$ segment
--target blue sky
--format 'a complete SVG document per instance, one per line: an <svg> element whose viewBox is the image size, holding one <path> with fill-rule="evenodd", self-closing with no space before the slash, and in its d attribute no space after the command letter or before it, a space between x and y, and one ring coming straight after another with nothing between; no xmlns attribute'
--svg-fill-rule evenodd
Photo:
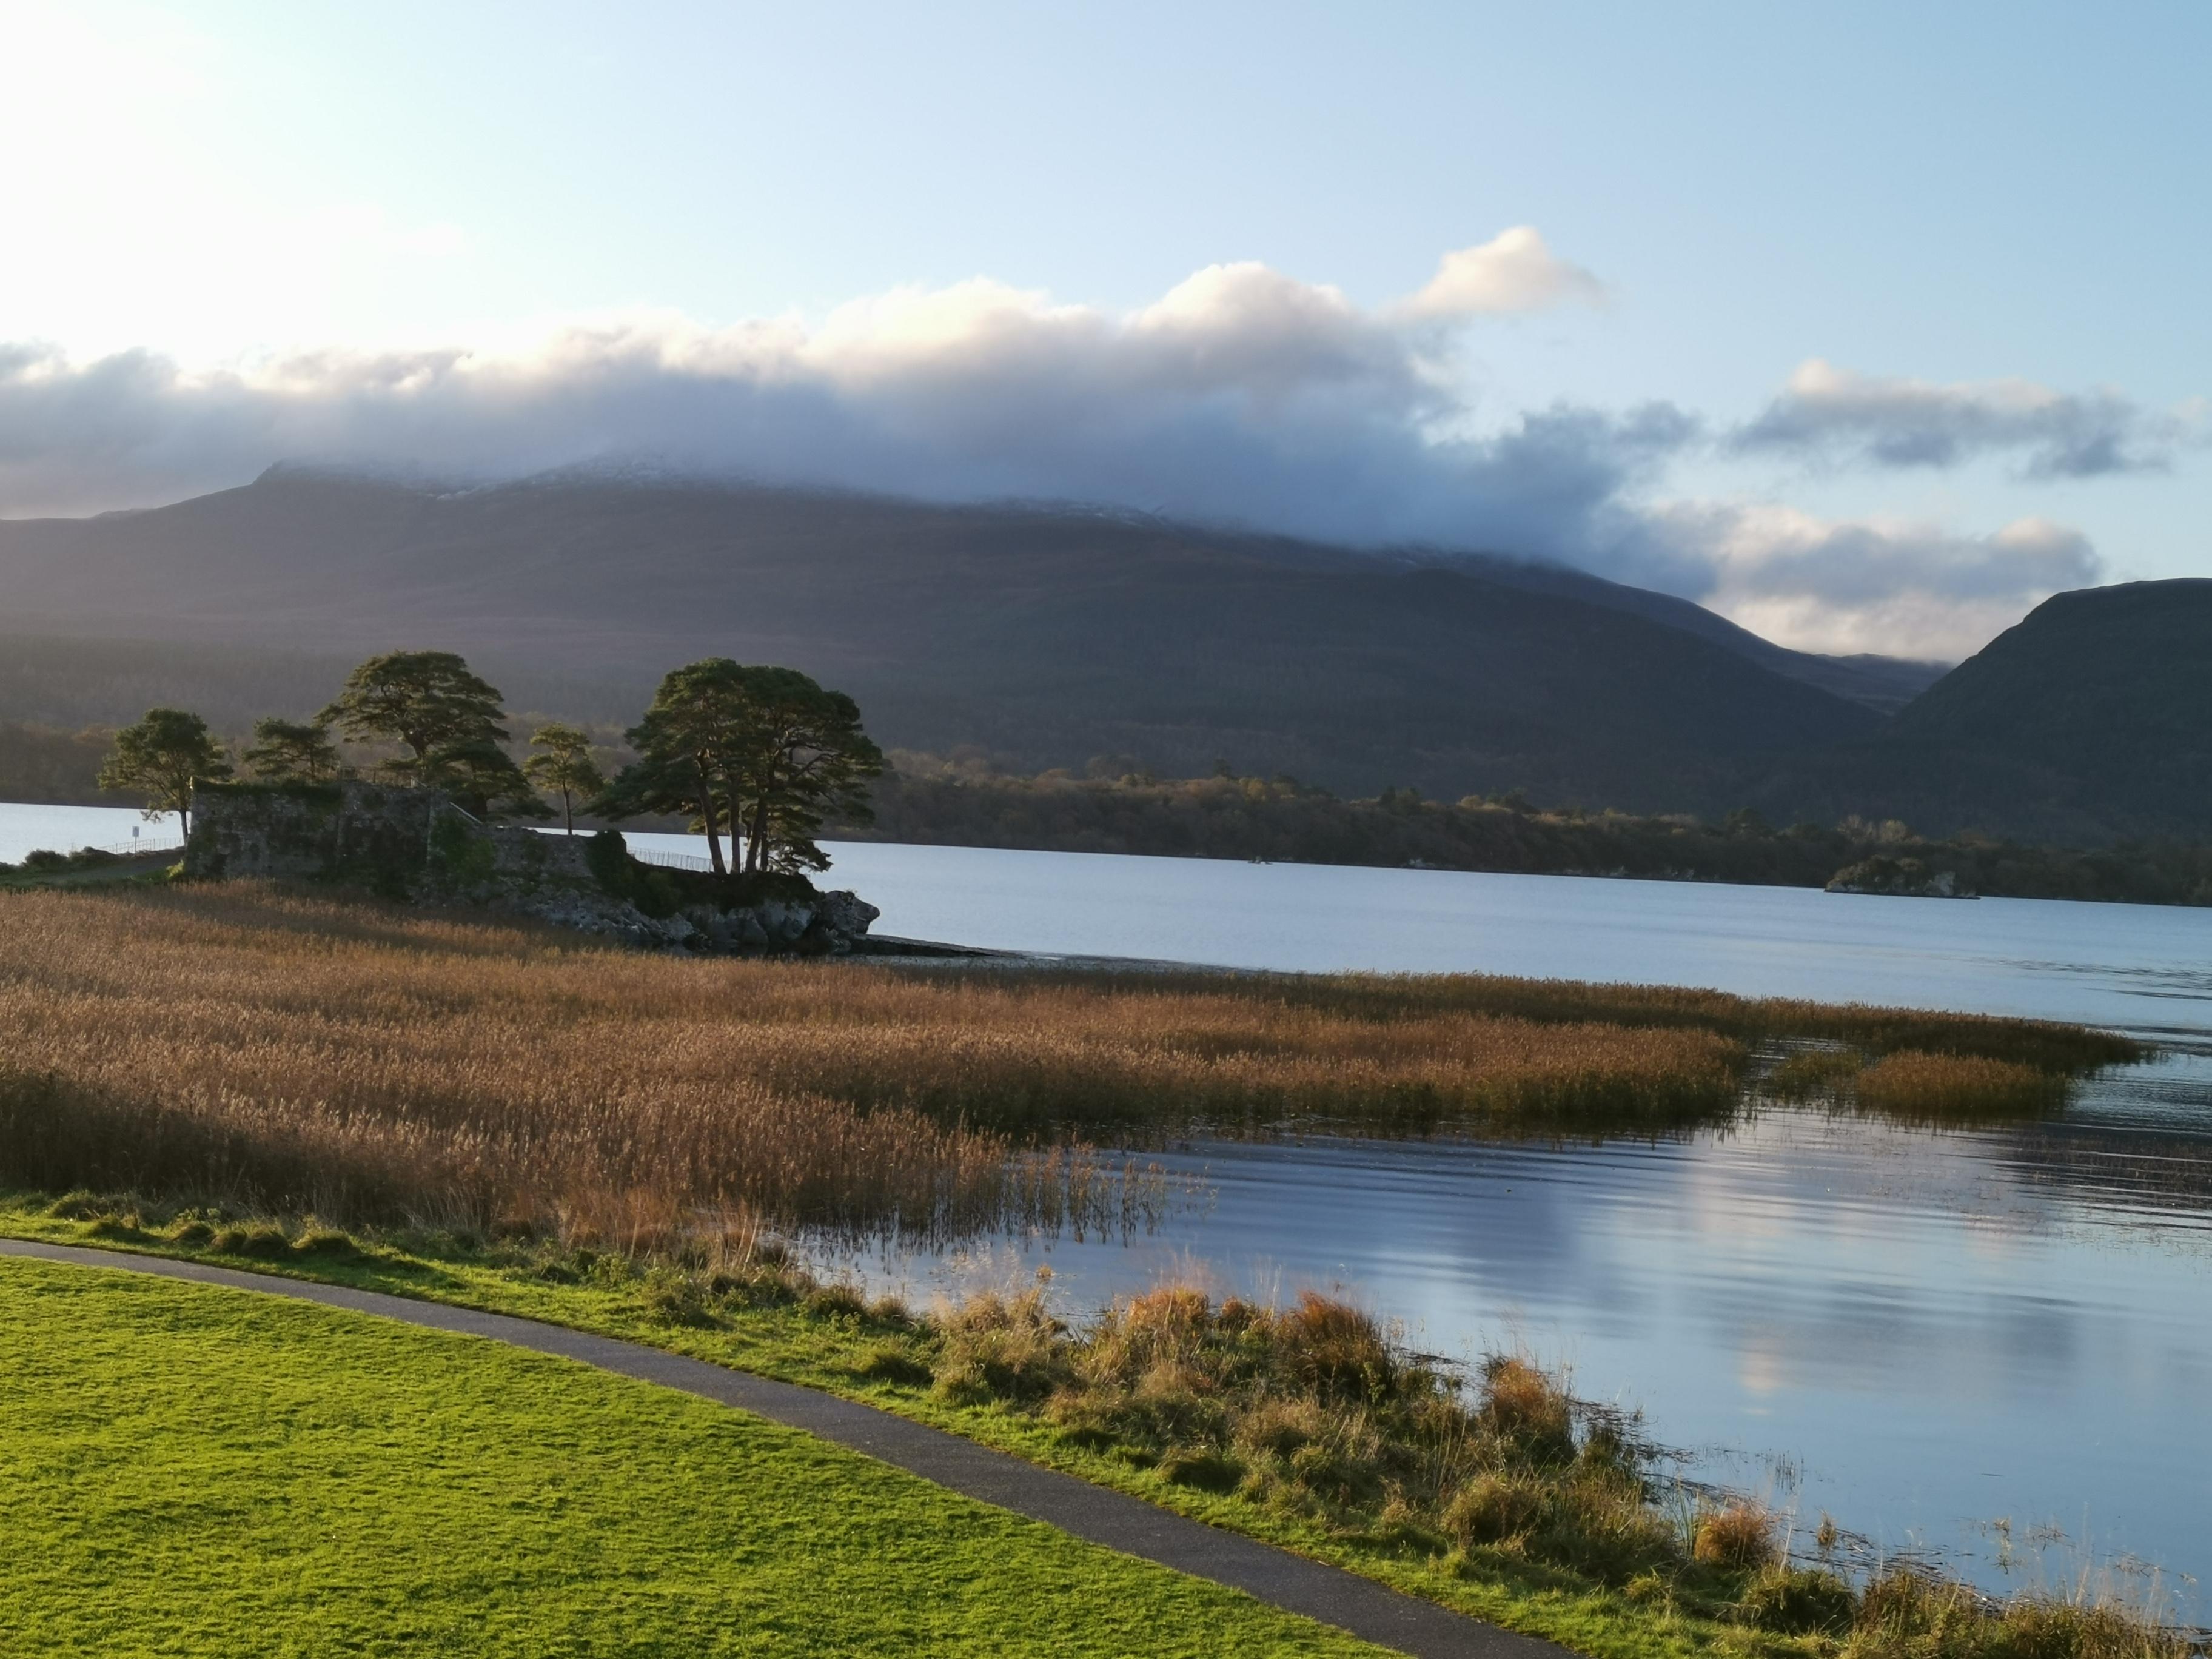
<svg viewBox="0 0 2212 1659"><path fill-rule="evenodd" d="M2199 83L2212 50L2212 7L1334 6L52 5L0 1L14 82L0 126L13 166L0 188L0 514L142 504L240 481L288 455L500 471L617 453L915 494L1079 495L1365 541L1414 539L1553 556L1686 593L1794 644L1959 655L2057 586L2212 572L2212 124ZM1454 289L1429 287L1445 254L1489 246Z"/></svg>

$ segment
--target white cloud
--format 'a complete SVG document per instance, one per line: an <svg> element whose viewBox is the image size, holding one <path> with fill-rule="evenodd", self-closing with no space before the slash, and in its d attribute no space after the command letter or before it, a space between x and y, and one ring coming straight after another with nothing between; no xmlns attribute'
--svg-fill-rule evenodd
<svg viewBox="0 0 2212 1659"><path fill-rule="evenodd" d="M2186 416L2152 414L2111 391L2071 395L2019 378L1952 384L1861 374L1815 358L1802 363L1765 411L1732 437L1740 451L1791 451L1890 467L1948 467L1991 453L2019 453L2026 476L2037 478L2077 477L2166 470L2174 446L2184 440Z"/></svg>
<svg viewBox="0 0 2212 1659"><path fill-rule="evenodd" d="M1556 257L1534 227L1521 226L1506 230L1488 242L1444 254L1433 277L1422 289L1393 307L1394 314L1411 319L1450 319L1530 312L1570 301L1601 305L1607 296L1604 285L1588 270Z"/></svg>
<svg viewBox="0 0 2212 1659"><path fill-rule="evenodd" d="M1706 561L1711 584L1702 602L1751 630L1802 649L1845 654L1861 653L1952 660L1968 655L2051 593L2094 583L2103 575L2102 561L2080 531L2041 519L2023 518L1986 537L1961 534L1938 525L1893 520L1825 520L1789 507L1674 503L1650 509L1649 532Z"/></svg>
<svg viewBox="0 0 2212 1659"><path fill-rule="evenodd" d="M1460 410L1425 334L1357 307L1337 289L1243 263L1206 268L1142 308L1120 314L980 279L937 289L903 289L843 305L815 325L788 316L714 329L660 312L571 319L507 349L297 350L204 369L142 351L81 360L47 345L0 346L0 513L75 511L140 504L241 481L276 459L425 465L459 474L514 472L611 454L653 453L703 468L942 497L1001 494L1097 499L1364 541L1405 538L1561 548L1555 520L1616 490L1662 431L1645 418L1535 416L1486 442L1430 443L1427 424ZM1523 476L1505 477L1498 463L1510 452Z"/></svg>
<svg viewBox="0 0 2212 1659"><path fill-rule="evenodd" d="M1119 313L980 279L936 289L903 289L843 305L817 322L783 316L714 329L665 312L572 319L497 349L298 350L204 368L141 350L78 359L52 345L0 345L0 514L72 513L166 501L244 482L276 459L410 468L453 478L506 476L600 458L653 459L706 471L949 500L1010 496L1097 501L1364 544L1405 543L1553 559L1705 602L1773 639L1821 649L1958 656L2052 591L2097 579L2098 557L2079 532L2029 520L1982 538L1898 520L1821 520L1785 507L1650 501L1675 459L1705 443L1695 418L1663 402L1620 413L1560 404L1472 436L1432 319L1362 310L1335 289L1238 263L1203 269L1149 305Z"/></svg>

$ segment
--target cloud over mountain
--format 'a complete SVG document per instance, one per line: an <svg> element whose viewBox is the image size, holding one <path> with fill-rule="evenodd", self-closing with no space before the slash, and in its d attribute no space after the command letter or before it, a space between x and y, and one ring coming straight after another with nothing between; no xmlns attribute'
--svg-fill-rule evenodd
<svg viewBox="0 0 2212 1659"><path fill-rule="evenodd" d="M790 316L714 327L659 312L569 320L511 349L299 351L206 368L138 350L81 362L49 345L0 345L0 514L76 513L154 503L246 481L275 459L408 468L460 479L514 474L601 458L651 456L684 468L946 501L1006 496L1092 501L1370 545L1409 542L1554 559L1706 602L1792 643L1849 635L1859 648L1958 653L2055 586L2091 579L2095 556L2075 532L2016 526L1978 540L1923 528L1819 523L1782 508L1651 504L1673 461L1710 443L1698 419L1664 401L1620 411L1562 403L1474 431L1452 325L1471 317L1603 297L1601 285L1523 227L1446 257L1431 283L1404 301L1374 308L1253 262L1208 266L1143 307L1115 313L979 278L940 289L903 288L843 306L813 324ZM1862 446L1887 465L2011 443L2051 471L2087 471L2136 456L2143 436L2109 409L2033 395L1862 380L1810 364L1736 447Z"/></svg>
<svg viewBox="0 0 2212 1659"><path fill-rule="evenodd" d="M1984 641L2055 592L2094 584L2104 575L2102 560L2081 532L2045 520L2025 517L1987 536L1965 536L1927 522L1888 520L1826 520L1788 507L1674 503L1649 509L1646 532L1708 563L1712 584L1703 601L1754 631L1808 650L1946 659L1961 656L1961 641Z"/></svg>

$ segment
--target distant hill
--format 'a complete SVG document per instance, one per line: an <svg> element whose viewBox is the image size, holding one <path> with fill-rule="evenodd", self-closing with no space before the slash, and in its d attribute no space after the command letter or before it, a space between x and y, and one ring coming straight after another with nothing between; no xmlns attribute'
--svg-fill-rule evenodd
<svg viewBox="0 0 2212 1659"><path fill-rule="evenodd" d="M2094 838L2114 829L2212 840L2212 580L2192 579L2136 583L2062 593L2050 599L1906 707L1860 763L1875 767L1887 796L1930 824L2006 822L2027 832L2060 839Z"/></svg>
<svg viewBox="0 0 2212 1659"><path fill-rule="evenodd" d="M1480 556L1450 556L1443 562L1509 585L1575 598L1678 628L1717 644L1778 673L1887 714L1896 712L1948 673L1950 665L1942 662L1863 654L1836 656L1797 652L1778 646L1687 600L1612 581L1565 567Z"/></svg>
<svg viewBox="0 0 2212 1659"><path fill-rule="evenodd" d="M283 652L288 689L307 665L401 645L456 647L500 674L512 702L598 715L607 702L635 705L665 668L708 652L793 664L854 693L886 744L946 752L975 744L1028 770L1115 756L1170 776L1206 771L1218 757L1248 773L1287 772L1349 793L1410 785L1436 797L1525 787L1540 799L1666 810L1722 811L1814 755L1875 741L1883 703L1930 670L1916 665L1838 663L1786 652L1679 600L1511 561L1367 553L1069 507L937 507L884 498L568 472L488 489L443 491L365 477L277 468L253 484L163 508L83 520L0 522L0 632ZM0 672L0 717L37 693Z"/></svg>

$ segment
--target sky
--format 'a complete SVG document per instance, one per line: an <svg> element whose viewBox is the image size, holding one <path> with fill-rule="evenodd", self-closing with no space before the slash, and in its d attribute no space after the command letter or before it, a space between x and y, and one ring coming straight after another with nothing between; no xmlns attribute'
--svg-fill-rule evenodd
<svg viewBox="0 0 2212 1659"><path fill-rule="evenodd" d="M579 463L659 466L921 495L1083 500L1371 545L1414 544L1550 558L1698 600L1787 645L1956 659L2061 588L2212 573L2212 110L2200 93L2212 16L2203 4L1862 6L1356 4L883 5L0 3L0 517L149 506L246 482L278 460L371 465L461 483Z"/></svg>

